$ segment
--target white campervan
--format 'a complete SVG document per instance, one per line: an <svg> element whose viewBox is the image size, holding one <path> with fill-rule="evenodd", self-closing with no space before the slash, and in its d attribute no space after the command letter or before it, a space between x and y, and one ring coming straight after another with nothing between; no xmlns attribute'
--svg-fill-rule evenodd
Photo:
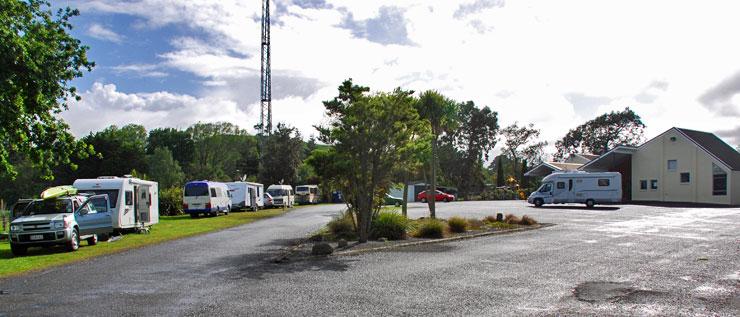
<svg viewBox="0 0 740 317"><path fill-rule="evenodd" d="M545 177L542 181L542 184L537 191L533 192L528 198L528 202L538 207L544 204L569 203L585 203L589 208L599 203L616 203L621 202L622 194L621 174L617 172L601 172L597 173L579 172L568 172L566 173L554 173Z"/></svg>
<svg viewBox="0 0 740 317"><path fill-rule="evenodd" d="M189 214L194 218L198 217L202 214L207 214L213 216L218 216L220 212L228 215L231 208L230 192L226 184L218 182L202 181L192 181L185 184L183 192L183 206L184 212Z"/></svg>
<svg viewBox="0 0 740 317"><path fill-rule="evenodd" d="M127 176L122 177L108 176L102 176L95 179L79 179L74 181L73 186L77 189L79 193L86 193L96 195L107 194L109 206L107 208L111 214L113 228L119 230L145 228L158 223L159 215L158 183ZM104 209L99 207L100 210Z"/></svg>
<svg viewBox="0 0 740 317"><path fill-rule="evenodd" d="M231 206L232 210L241 210L246 209L255 211L264 208L264 203L262 198L261 198L264 193L264 186L263 184L248 182L232 182L226 183L231 194Z"/></svg>
<svg viewBox="0 0 740 317"><path fill-rule="evenodd" d="M293 190L290 185L281 185L273 184L268 187L267 192L269 194L272 196L272 200L273 206L278 207L283 207L292 208L295 202L295 198Z"/></svg>
<svg viewBox="0 0 740 317"><path fill-rule="evenodd" d="M300 204L315 204L319 202L320 198L320 193L319 189L317 185L300 185L295 188L296 201Z"/></svg>

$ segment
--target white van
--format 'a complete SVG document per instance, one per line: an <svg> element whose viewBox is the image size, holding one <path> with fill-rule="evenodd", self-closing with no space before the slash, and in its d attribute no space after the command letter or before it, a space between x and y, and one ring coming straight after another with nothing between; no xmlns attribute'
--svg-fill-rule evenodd
<svg viewBox="0 0 740 317"><path fill-rule="evenodd" d="M183 192L183 206L184 212L189 214L194 218L198 217L202 214L206 215L217 216L221 213L228 215L231 208L231 202L229 189L226 184L218 182L202 181L192 181L185 184Z"/></svg>
<svg viewBox="0 0 740 317"><path fill-rule="evenodd" d="M578 172L568 172L566 173L554 173L546 177L542 180L542 184L537 191L533 192L528 198L528 202L538 207L544 204L567 203L585 203L590 208L599 203L616 203L621 202L622 194L621 174L617 172L602 172L598 173Z"/></svg>
<svg viewBox="0 0 740 317"><path fill-rule="evenodd" d="M320 193L319 189L317 185L300 185L295 188L296 201L300 204L317 204L320 200Z"/></svg>
<svg viewBox="0 0 740 317"><path fill-rule="evenodd" d="M268 187L267 192L272 198L273 206L278 207L283 207L292 208L295 202L295 198L293 190L290 185L281 185L273 184Z"/></svg>
<svg viewBox="0 0 740 317"><path fill-rule="evenodd" d="M241 210L246 209L255 211L264 208L264 203L262 198L261 198L264 193L264 186L263 184L248 182L231 182L225 184L228 186L231 196L231 206L232 210Z"/></svg>
<svg viewBox="0 0 740 317"><path fill-rule="evenodd" d="M101 206L97 206L98 210L108 209L111 214L113 228L117 230L145 228L158 223L159 215L158 186L157 182L149 181L136 178L127 175L123 177L107 176L102 176L95 179L79 179L74 181L73 186L82 194L100 195L104 194L108 195L108 205L106 209Z"/></svg>

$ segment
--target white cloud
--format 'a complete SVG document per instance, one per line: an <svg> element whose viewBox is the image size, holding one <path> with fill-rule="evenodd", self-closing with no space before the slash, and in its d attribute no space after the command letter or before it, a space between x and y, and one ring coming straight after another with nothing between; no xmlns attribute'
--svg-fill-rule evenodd
<svg viewBox="0 0 740 317"><path fill-rule="evenodd" d="M143 77L153 77L157 78L162 77L166 77L169 75L165 72L160 70L160 66L149 64L130 64L128 65L120 65L112 67L113 71L119 73L132 73L138 76Z"/></svg>
<svg viewBox="0 0 740 317"><path fill-rule="evenodd" d="M87 34L92 37L101 40L117 43L121 43L124 38L112 30L100 24L94 23L88 27Z"/></svg>
<svg viewBox="0 0 740 317"><path fill-rule="evenodd" d="M739 70L740 45L734 41L740 22L735 16L740 4L733 2L707 1L700 4L662 0L645 2L634 0L608 2L583 0L560 2L534 0L502 1L336 0L294 3L289 0L276 0L272 16L279 17L272 26L272 64L274 76L295 79L273 87L273 94L282 96L273 101L275 121L285 121L300 128L308 136L323 113L320 101L330 99L341 81L349 77L376 90L389 90L399 86L416 90L436 89L458 100L472 100L500 112L501 124L534 122L551 143L570 129L600 113L630 107L638 112L648 126L647 137L651 137L674 125L713 132L735 128L738 117L720 107L706 107L697 99ZM205 100L224 102L228 115L238 115L235 104L246 103L246 109L256 110L260 61L260 1L216 0L185 1L165 0L143 0L132 2L95 0L81 2L83 9L99 12L128 14L141 18L143 27L154 28L170 24L186 26L196 31L192 37L168 39L174 48L160 55L166 66L201 77L204 89L191 105L199 105ZM348 13L357 21L373 21L381 16L383 7L396 7L404 15L406 38L414 45L382 44L360 37L342 26ZM738 110L740 94L711 99L726 109ZM565 97L574 95L598 98L587 100L589 111L583 111Z"/></svg>

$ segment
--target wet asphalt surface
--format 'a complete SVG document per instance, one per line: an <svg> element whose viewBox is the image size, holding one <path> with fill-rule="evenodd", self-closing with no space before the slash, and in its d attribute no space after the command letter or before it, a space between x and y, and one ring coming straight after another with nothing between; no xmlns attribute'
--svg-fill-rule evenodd
<svg viewBox="0 0 740 317"><path fill-rule="evenodd" d="M579 205L558 206L538 209L519 201L440 203L437 216L481 217L499 212L534 216L537 220L558 225L538 230L352 256L274 264L269 261L281 248L317 229L343 207L338 205L302 208L282 216L219 232L108 256L19 277L0 280L0 315L95 315L283 315L715 315L740 316L740 208L676 208L630 205L584 208ZM408 211L412 217L424 216L427 212L424 205L414 203Z"/></svg>

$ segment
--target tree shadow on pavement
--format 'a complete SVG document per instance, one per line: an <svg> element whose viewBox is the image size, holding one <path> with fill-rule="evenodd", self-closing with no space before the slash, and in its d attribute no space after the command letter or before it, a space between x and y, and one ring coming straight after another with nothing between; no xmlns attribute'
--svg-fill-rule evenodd
<svg viewBox="0 0 740 317"><path fill-rule="evenodd" d="M225 267L229 267L233 268L220 273L224 278L231 279L253 279L262 280L273 274L289 274L305 272L319 272L323 271L342 272L346 271L349 267L349 263L356 261L349 259L339 259L336 257L317 257L300 255L298 256L291 256L284 260L276 263L275 259L283 254L279 251L272 252L256 253L224 257L214 265Z"/></svg>
<svg viewBox="0 0 740 317"><path fill-rule="evenodd" d="M536 207L532 206L531 208L535 208L539 210L557 209L578 210L604 211L613 211L621 209L621 207L611 206L601 206L589 207L591 208L584 206L575 206L567 205L565 206L548 206Z"/></svg>

